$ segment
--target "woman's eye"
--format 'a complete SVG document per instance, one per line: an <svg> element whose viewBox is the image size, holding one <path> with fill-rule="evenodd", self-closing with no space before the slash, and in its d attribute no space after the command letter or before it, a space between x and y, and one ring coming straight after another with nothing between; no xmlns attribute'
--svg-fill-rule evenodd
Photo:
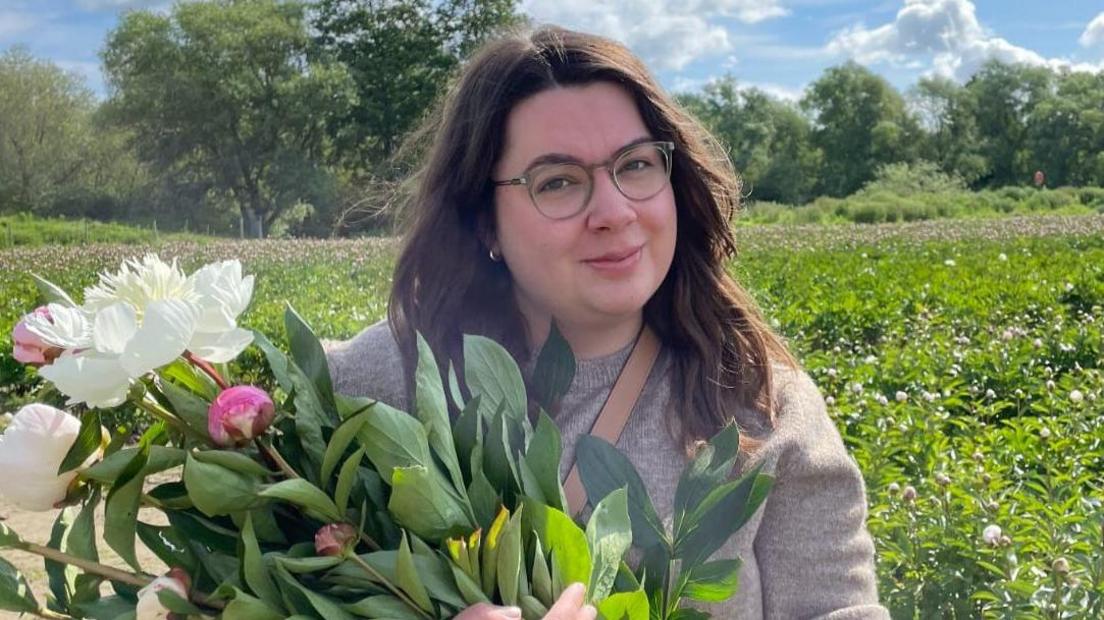
<svg viewBox="0 0 1104 620"><path fill-rule="evenodd" d="M652 166L652 162L645 159L635 159L629 161L622 165L619 171L622 172L633 172L646 169Z"/></svg>
<svg viewBox="0 0 1104 620"><path fill-rule="evenodd" d="M574 184L573 180L567 177L556 177L541 182L537 189L538 193L551 192L559 191L567 188Z"/></svg>

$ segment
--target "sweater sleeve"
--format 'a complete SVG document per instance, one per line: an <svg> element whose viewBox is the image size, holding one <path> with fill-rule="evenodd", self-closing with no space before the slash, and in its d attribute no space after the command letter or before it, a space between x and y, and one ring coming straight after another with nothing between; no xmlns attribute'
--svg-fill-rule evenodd
<svg viewBox="0 0 1104 620"><path fill-rule="evenodd" d="M351 339L343 341L326 341L322 342L335 392L349 396L359 396L370 397L402 410L406 410L405 381L399 349L391 333L388 323L384 320L367 327Z"/></svg>
<svg viewBox="0 0 1104 620"><path fill-rule="evenodd" d="M774 486L765 503L763 518L754 546L760 572L765 619L811 618L829 620L889 619L889 613L878 604L873 543L865 525L867 511L864 482L858 469L846 451L838 431L828 417L824 400L806 373L788 371L777 376L778 426L770 443L777 457Z"/></svg>

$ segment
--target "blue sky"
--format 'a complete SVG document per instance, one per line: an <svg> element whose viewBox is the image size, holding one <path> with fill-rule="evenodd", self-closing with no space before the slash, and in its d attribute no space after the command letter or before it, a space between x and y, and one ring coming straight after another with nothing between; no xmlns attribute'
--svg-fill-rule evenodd
<svg viewBox="0 0 1104 620"><path fill-rule="evenodd" d="M780 96L794 98L826 68L851 58L873 69L903 90L926 74L946 75L963 82L988 58L1093 71L1104 71L1104 2L1083 0L716 0L522 0L523 10L537 20L601 33L623 41L646 60L669 90L693 90L728 73L745 85L756 86ZM0 0L0 49L23 44L36 56L47 58L84 76L95 93L105 94L97 56L107 35L124 11L138 9L165 11L171 3L164 0Z"/></svg>

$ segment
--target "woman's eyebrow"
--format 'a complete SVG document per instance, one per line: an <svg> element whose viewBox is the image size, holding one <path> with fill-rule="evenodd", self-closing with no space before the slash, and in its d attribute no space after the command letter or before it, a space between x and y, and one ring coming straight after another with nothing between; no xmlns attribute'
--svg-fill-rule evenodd
<svg viewBox="0 0 1104 620"><path fill-rule="evenodd" d="M572 155L560 153L547 153L539 156L530 161L525 169L529 170L537 166L548 164L572 163L579 164L584 163L579 159ZM643 143L655 141L651 136L642 136L634 139L617 149L609 159L610 162L626 150Z"/></svg>

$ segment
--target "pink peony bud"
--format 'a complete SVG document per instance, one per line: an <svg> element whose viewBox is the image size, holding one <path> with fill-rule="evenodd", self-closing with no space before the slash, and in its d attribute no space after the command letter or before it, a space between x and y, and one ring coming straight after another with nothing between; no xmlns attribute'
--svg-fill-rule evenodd
<svg viewBox="0 0 1104 620"><path fill-rule="evenodd" d="M21 363L39 366L49 364L62 353L62 349L47 343L39 336L28 329L25 317L16 324L12 331L13 357ZM35 309L32 314L27 316L35 315L51 321L51 316L46 305Z"/></svg>
<svg viewBox="0 0 1104 620"><path fill-rule="evenodd" d="M324 526L318 530L315 536L315 548L318 555L323 556L343 556L354 548L359 538L356 528L346 523L332 523Z"/></svg>
<svg viewBox="0 0 1104 620"><path fill-rule="evenodd" d="M273 421L275 413L274 403L265 391L250 385L240 385L231 387L221 392L210 406L208 414L208 431L214 441L221 446L229 446L243 444L263 433Z"/></svg>
<svg viewBox="0 0 1104 620"><path fill-rule="evenodd" d="M157 578L138 592L138 599L135 611L136 620L160 620L169 618L171 613L160 601L158 593L163 590L169 590L184 600L188 600L188 591L190 587L190 578L184 570L179 568L173 568L168 573Z"/></svg>

